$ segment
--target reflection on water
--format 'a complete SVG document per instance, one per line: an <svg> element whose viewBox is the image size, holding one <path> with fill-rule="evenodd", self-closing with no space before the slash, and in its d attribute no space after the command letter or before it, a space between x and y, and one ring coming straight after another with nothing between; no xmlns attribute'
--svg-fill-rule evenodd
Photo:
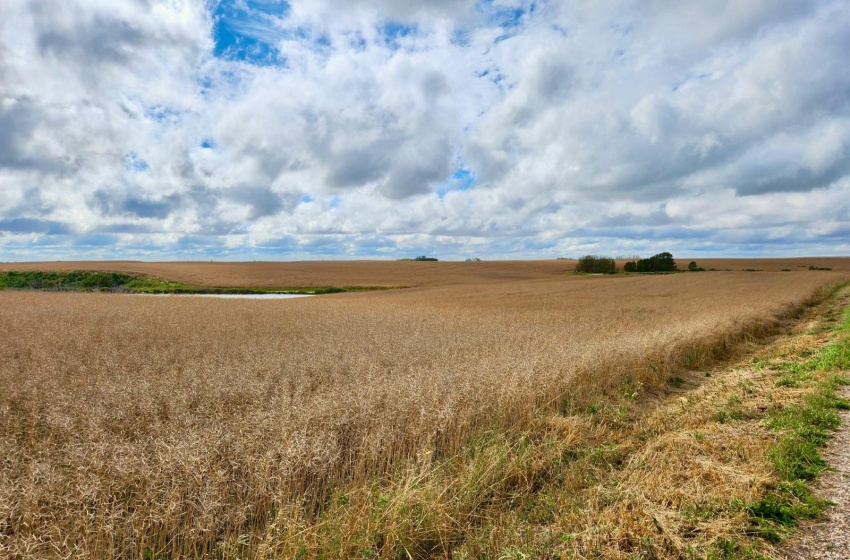
<svg viewBox="0 0 850 560"><path fill-rule="evenodd" d="M191 294L195 297L207 297L233 299L285 299L294 298L311 297L311 294Z"/></svg>
<svg viewBox="0 0 850 560"><path fill-rule="evenodd" d="M149 295L168 297L198 297L213 298L236 299L283 299L309 297L313 297L314 294L279 294L271 293L269 294L131 294L134 295L140 295L151 296Z"/></svg>

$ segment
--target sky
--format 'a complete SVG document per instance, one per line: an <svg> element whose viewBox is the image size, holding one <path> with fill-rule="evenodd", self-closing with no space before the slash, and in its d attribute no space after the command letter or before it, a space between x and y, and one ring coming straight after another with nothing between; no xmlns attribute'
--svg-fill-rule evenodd
<svg viewBox="0 0 850 560"><path fill-rule="evenodd" d="M313 260L431 256L442 259L531 259L601 255L646 256L668 250L678 257L850 255L850 8L845 0L718 0L713 2L580 0L5 0L0 3L0 261L95 259L186 260Z"/></svg>

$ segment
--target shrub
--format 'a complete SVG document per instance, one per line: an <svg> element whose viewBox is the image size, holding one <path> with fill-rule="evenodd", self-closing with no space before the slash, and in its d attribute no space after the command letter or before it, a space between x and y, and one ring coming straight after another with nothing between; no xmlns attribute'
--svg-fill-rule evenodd
<svg viewBox="0 0 850 560"><path fill-rule="evenodd" d="M612 274L616 272L616 264L613 258L601 256L587 255L578 259L578 261L574 272L587 273L603 273Z"/></svg>

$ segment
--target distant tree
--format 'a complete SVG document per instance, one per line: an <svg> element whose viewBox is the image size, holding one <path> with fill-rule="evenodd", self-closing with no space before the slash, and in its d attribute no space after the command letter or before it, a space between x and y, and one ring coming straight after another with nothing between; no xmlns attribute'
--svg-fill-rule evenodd
<svg viewBox="0 0 850 560"><path fill-rule="evenodd" d="M466 259L466 262L480 262L481 260L480 258L476 257L471 257Z"/></svg>
<svg viewBox="0 0 850 560"><path fill-rule="evenodd" d="M579 258L575 269L576 272L585 273L597 273L612 274L616 272L616 264L613 258L601 256L587 255L586 256Z"/></svg>
<svg viewBox="0 0 850 560"><path fill-rule="evenodd" d="M699 269L696 262L695 261L691 261L688 265L688 270L691 271L698 271Z"/></svg>
<svg viewBox="0 0 850 560"><path fill-rule="evenodd" d="M438 259L437 258L429 257L422 255L424 256L418 256L413 259L415 261L438 261Z"/></svg>
<svg viewBox="0 0 850 560"><path fill-rule="evenodd" d="M646 259L640 259L636 261L627 262L624 266L624 270L628 272L672 272L677 270L677 265L671 253L667 252L663 252Z"/></svg>

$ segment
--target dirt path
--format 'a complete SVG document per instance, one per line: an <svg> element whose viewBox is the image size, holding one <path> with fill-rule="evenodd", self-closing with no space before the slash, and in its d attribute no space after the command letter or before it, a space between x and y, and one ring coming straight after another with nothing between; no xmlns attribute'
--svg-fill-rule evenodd
<svg viewBox="0 0 850 560"><path fill-rule="evenodd" d="M824 458L834 470L821 475L813 486L817 495L837 504L826 512L825 518L820 521L803 525L797 535L790 540L784 552L786 560L847 560L850 556L850 411L843 411L842 416L842 425L840 430L830 442L823 452ZM844 388L843 396L850 399L850 388Z"/></svg>

